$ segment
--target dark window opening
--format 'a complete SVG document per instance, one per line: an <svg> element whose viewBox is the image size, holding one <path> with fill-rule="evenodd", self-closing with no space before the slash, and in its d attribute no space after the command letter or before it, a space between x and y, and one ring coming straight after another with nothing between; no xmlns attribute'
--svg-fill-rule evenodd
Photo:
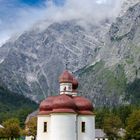
<svg viewBox="0 0 140 140"><path fill-rule="evenodd" d="M47 132L47 122L44 122L44 132Z"/></svg>
<svg viewBox="0 0 140 140"><path fill-rule="evenodd" d="M83 133L85 133L85 122L82 122L81 131Z"/></svg>

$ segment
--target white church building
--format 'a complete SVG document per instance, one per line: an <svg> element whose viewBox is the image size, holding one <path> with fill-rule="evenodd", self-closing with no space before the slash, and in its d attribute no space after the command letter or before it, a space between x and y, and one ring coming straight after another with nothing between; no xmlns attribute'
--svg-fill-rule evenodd
<svg viewBox="0 0 140 140"><path fill-rule="evenodd" d="M39 112L37 118L37 140L94 140L95 138L95 116L93 112L94 109L91 101L83 97L77 95L78 82L71 73L66 70L62 73L62 74L59 79L60 87L60 94L56 96L51 96L42 101L39 108Z"/></svg>

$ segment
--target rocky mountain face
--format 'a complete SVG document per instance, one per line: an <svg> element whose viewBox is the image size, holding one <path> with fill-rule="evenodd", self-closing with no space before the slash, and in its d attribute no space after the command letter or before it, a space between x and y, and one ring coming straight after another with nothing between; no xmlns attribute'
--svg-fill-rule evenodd
<svg viewBox="0 0 140 140"><path fill-rule="evenodd" d="M125 15L116 19L116 22L112 24L110 29L106 36L105 46L101 49L97 57L95 58L97 59L92 65L85 68L77 72L80 78L81 87L81 91L83 91L83 93L87 93L86 96L92 98L96 105L101 106L99 105L104 105L111 106L123 103L131 103L133 98L133 103L134 102L136 102L134 100L138 100L140 99L139 92L137 89L139 89L140 85L136 85L135 80L138 84L139 83L140 75L140 3L138 3L138 4L130 8L129 9ZM130 89L129 86L134 87Z"/></svg>
<svg viewBox="0 0 140 140"><path fill-rule="evenodd" d="M131 103L129 89L135 80L139 80L140 76L140 2L138 4L132 7L121 17L117 18L115 22L112 24L106 20L98 24L84 26L75 20L58 22L50 25L43 30L38 27L24 33L14 41L9 41L0 48L0 79L10 90L20 94L22 94L36 101L40 101L47 96L58 94L59 86L58 81L58 77L65 68L67 63L68 69L76 74L79 79L80 85L79 90L81 94L93 100L96 106L113 106L124 103Z"/></svg>
<svg viewBox="0 0 140 140"><path fill-rule="evenodd" d="M122 0L122 2L121 11L119 16L120 16L124 15L129 8L140 2L140 0Z"/></svg>
<svg viewBox="0 0 140 140"><path fill-rule="evenodd" d="M1 50L0 57L1 61L0 68L0 80L6 85L7 85L10 90L24 95L31 98L36 101L38 101L47 96L54 94L58 94L59 87L58 78L60 74L65 68L67 63L68 70L75 71L91 63L97 55L100 49L103 44L103 38L105 34L109 27L107 22L103 22L103 23L99 25L91 26L87 29L79 24L75 21L64 21L59 23L53 23L43 31L38 28L28 31L24 33L15 41L7 43L0 48Z"/></svg>

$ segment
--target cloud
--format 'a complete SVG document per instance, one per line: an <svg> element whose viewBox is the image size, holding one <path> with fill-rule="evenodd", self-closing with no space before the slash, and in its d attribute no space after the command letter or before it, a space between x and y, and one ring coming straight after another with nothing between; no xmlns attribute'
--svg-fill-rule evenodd
<svg viewBox="0 0 140 140"><path fill-rule="evenodd" d="M21 33L22 31L26 30L31 27L32 27L32 25L41 20L45 20L45 22L52 22L64 20L78 19L82 19L85 21L93 23L104 19L105 18L114 18L118 13L120 9L121 1L122 0L69 0L44 0L43 3L39 4L39 6L35 5L36 6L30 5L25 4L27 3L21 3L20 4L18 0L7 0L0 0L0 43L2 43L13 35L17 33Z"/></svg>
<svg viewBox="0 0 140 140"><path fill-rule="evenodd" d="M87 20L101 20L105 18L115 17L118 13L120 9L120 5L121 1L119 0L100 0L100 3L99 0L79 0L81 1L75 0L66 0L66 2L64 6L60 8L61 7L57 8L55 5L53 8L53 6L48 10L50 10L52 15L52 19L57 20L64 19L77 18L81 18Z"/></svg>

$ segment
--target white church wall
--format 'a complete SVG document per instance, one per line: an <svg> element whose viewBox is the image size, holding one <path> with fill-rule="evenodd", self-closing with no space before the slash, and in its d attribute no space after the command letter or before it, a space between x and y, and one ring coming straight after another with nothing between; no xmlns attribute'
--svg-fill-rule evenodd
<svg viewBox="0 0 140 140"><path fill-rule="evenodd" d="M50 129L51 123L50 116L48 115L42 115L44 116L40 115L38 116L37 127L37 140L47 140L45 139L50 140ZM46 126L47 131L45 133L44 130L44 125L45 121L47 124L47 128Z"/></svg>
<svg viewBox="0 0 140 140"><path fill-rule="evenodd" d="M94 116L86 115L82 115L78 116L78 140L94 140L95 138L95 117ZM85 122L85 132L82 132L82 122Z"/></svg>
<svg viewBox="0 0 140 140"><path fill-rule="evenodd" d="M26 135L25 140L33 140L33 136L27 136Z"/></svg>
<svg viewBox="0 0 140 140"><path fill-rule="evenodd" d="M76 140L76 114L60 113L58 114L51 114L51 135L50 140Z"/></svg>

